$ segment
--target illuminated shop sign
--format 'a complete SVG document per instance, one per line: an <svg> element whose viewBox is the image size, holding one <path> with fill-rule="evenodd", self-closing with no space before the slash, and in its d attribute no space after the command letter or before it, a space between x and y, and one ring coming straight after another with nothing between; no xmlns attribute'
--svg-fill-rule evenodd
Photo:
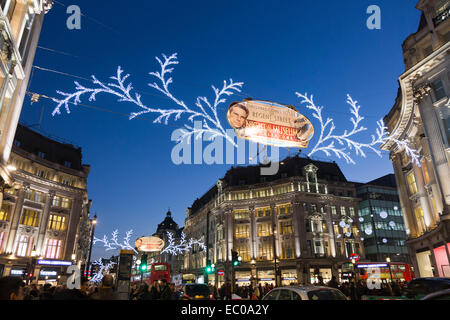
<svg viewBox="0 0 450 320"><path fill-rule="evenodd" d="M40 265L46 265L63 266L71 266L73 262L69 261L51 260L45 260L39 259L38 261L37 259L37 264Z"/></svg>
<svg viewBox="0 0 450 320"><path fill-rule="evenodd" d="M388 264L359 264L358 263L357 268L375 268L384 267L388 267Z"/></svg>
<svg viewBox="0 0 450 320"><path fill-rule="evenodd" d="M303 115L298 112L292 107L266 101L251 101L233 102L230 106L227 113L227 119L230 125L234 128L236 135L240 138L249 140L254 142L281 147L307 148L310 140L314 137L314 128L310 121Z"/></svg>
<svg viewBox="0 0 450 320"><path fill-rule="evenodd" d="M10 275L14 276L18 276L18 275L20 276L24 274L25 272L25 270L19 269L12 269L11 268Z"/></svg>
<svg viewBox="0 0 450 320"><path fill-rule="evenodd" d="M56 271L45 271L41 270L40 273L41 276L57 276L58 274L58 272Z"/></svg>

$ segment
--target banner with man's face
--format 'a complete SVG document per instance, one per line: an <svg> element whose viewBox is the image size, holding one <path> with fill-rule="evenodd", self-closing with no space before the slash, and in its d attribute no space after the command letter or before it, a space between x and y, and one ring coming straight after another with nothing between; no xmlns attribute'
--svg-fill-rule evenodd
<svg viewBox="0 0 450 320"><path fill-rule="evenodd" d="M254 142L281 147L307 148L310 141L314 134L314 128L310 121L303 115L288 107L271 102L251 100L253 101L233 102L230 106L227 113L227 119L231 126L235 129L236 135L240 138L247 139Z"/></svg>

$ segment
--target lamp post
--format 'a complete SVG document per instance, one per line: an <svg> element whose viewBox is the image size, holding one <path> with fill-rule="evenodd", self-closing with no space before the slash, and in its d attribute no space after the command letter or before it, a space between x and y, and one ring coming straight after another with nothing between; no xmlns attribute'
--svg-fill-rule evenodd
<svg viewBox="0 0 450 320"><path fill-rule="evenodd" d="M90 245L88 260L87 265L87 270L90 270L90 265L92 250L93 240L95 231L95 227L97 222L97 217L95 213L94 217L91 222L92 224L91 236Z"/></svg>
<svg viewBox="0 0 450 320"><path fill-rule="evenodd" d="M386 259L386 261L388 265L390 276L391 282L392 284L393 280L392 272L390 264L391 260L388 256Z"/></svg>

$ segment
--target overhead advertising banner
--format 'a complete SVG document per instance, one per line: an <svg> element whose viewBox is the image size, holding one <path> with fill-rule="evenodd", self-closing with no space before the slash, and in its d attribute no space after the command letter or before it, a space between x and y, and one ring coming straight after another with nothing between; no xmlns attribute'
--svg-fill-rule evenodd
<svg viewBox="0 0 450 320"><path fill-rule="evenodd" d="M165 244L163 240L157 237L140 237L142 238L138 238L135 242L135 246L139 251L146 252L158 252L162 250Z"/></svg>
<svg viewBox="0 0 450 320"><path fill-rule="evenodd" d="M282 147L307 148L310 140L314 137L314 128L311 122L306 117L290 107L267 101L249 100L251 101L233 102L230 106L227 113L227 119L231 126L235 129L236 135L240 138L263 144Z"/></svg>

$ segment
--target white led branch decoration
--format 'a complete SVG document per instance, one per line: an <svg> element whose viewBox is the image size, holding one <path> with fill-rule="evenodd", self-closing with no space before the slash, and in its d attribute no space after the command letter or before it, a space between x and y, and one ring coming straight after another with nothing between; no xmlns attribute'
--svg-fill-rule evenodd
<svg viewBox="0 0 450 320"><path fill-rule="evenodd" d="M117 75L110 78L113 82L105 84L92 75L92 83L97 86L93 88L85 87L75 80L76 90L74 93L67 93L60 91L56 92L65 98L61 99L52 98L57 104L51 115L61 114L61 109L63 106L68 114L70 110L69 104L77 105L81 103L82 96L89 95L89 101L95 101L98 94L104 93L116 96L119 102L127 102L138 106L139 110L130 113L129 120L133 119L144 114L152 113L158 116L152 122L168 124L170 119L177 121L183 116L187 117L188 122L193 123L195 119L202 121L202 128L195 128L191 125L185 124L183 129L183 133L179 138L179 142L186 138L190 139L193 135L197 139L201 138L203 134L207 134L210 141L219 136L224 138L235 146L234 139L228 136L219 119L217 111L218 106L226 102L225 97L241 91L243 84L242 82L224 81L222 89L212 86L215 96L214 102L210 102L206 97L198 96L194 107L190 107L183 101L175 97L171 92L169 86L173 83L173 79L170 75L174 69L172 66L178 64L177 54L175 53L170 56L162 55L163 61L158 57L156 57L161 69L161 72L150 72L150 74L158 79L160 83L154 82L148 85L155 89L174 102L177 107L173 109L169 109L156 107L151 107L143 103L140 94L135 92L131 82L127 82L129 74L123 75L123 69L119 66L117 70Z"/></svg>
<svg viewBox="0 0 450 320"><path fill-rule="evenodd" d="M322 151L329 157L333 154L340 159L343 158L349 163L355 164L350 151L354 151L357 156L367 157L365 149L372 151L381 157L381 150L377 147L389 139L396 143L401 147L405 148L405 152L409 155L416 164L420 165L418 152L410 147L407 141L399 141L388 136L387 128L381 119L377 123L376 135L372 135L372 141L367 143L358 142L354 139L357 134L367 130L368 129L361 125L361 121L365 119L359 113L360 107L357 101L353 100L351 96L347 94L347 103L350 107L350 112L352 116L350 120L353 126L351 131L345 130L341 135L335 134L336 127L332 118L327 118L325 121L322 114L323 107L318 107L314 102L312 95L295 93L301 99L301 103L306 105L306 108L313 111L312 116L318 120L320 124L320 133L319 138L313 148L308 154L309 157L318 152Z"/></svg>

